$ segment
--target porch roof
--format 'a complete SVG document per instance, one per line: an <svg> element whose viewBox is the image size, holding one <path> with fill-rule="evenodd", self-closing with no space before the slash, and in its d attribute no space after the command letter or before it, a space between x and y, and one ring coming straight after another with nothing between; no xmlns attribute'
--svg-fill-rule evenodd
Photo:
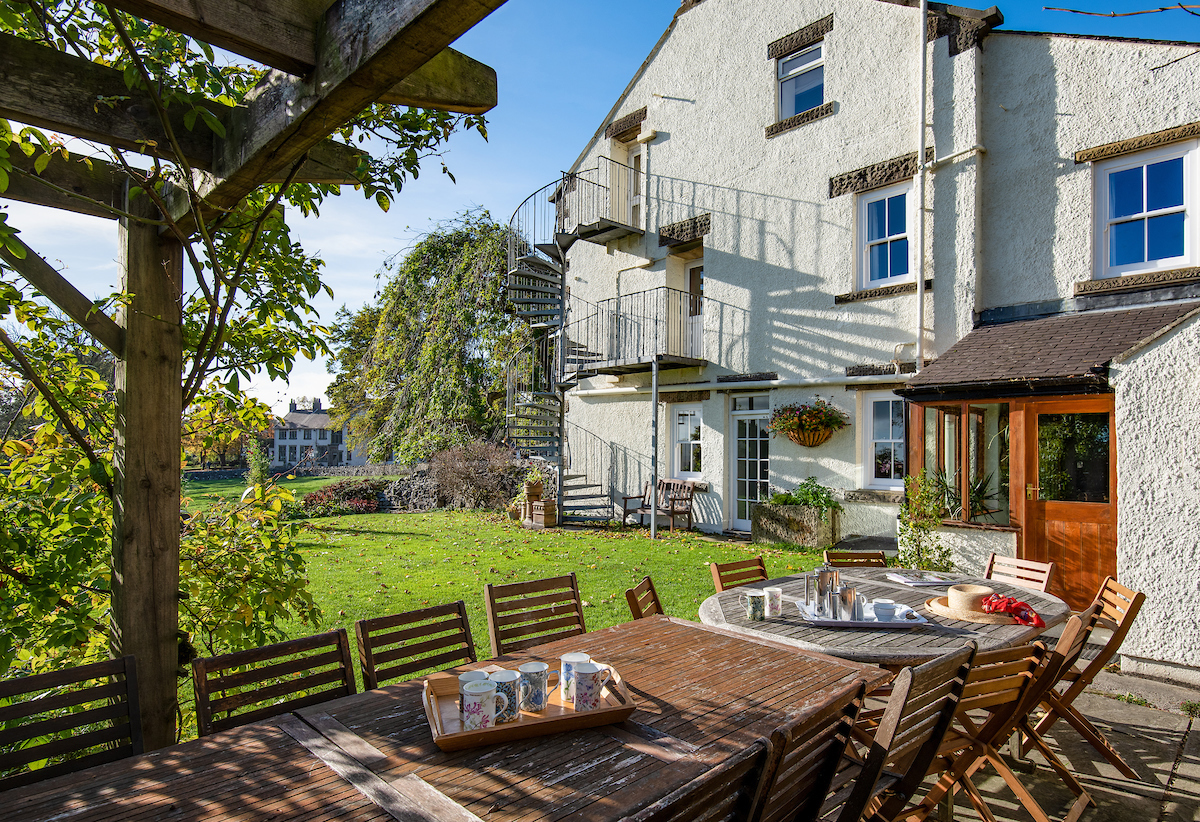
<svg viewBox="0 0 1200 822"><path fill-rule="evenodd" d="M1107 369L1111 360L1164 332L1200 310L1200 302L1194 301L1115 311L1091 311L981 327L968 334L895 392L915 400L986 391L1002 395L1039 394L1049 390L1101 390L1107 386Z"/></svg>

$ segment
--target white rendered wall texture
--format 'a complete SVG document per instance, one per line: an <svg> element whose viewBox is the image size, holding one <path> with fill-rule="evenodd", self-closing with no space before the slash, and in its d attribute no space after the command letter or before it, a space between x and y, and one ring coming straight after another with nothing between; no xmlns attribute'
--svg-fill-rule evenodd
<svg viewBox="0 0 1200 822"><path fill-rule="evenodd" d="M1196 627L1196 604L1200 599L1200 317L1195 317L1113 367L1110 379L1116 389L1118 530L1118 577L1123 584L1146 593L1146 602L1122 648L1123 668L1156 673L1153 662L1200 668L1200 634ZM1192 671L1186 678L1200 685L1200 671Z"/></svg>

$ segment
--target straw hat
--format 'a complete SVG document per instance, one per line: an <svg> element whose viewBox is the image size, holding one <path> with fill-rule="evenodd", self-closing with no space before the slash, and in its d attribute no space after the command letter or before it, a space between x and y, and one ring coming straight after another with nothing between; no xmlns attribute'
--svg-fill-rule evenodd
<svg viewBox="0 0 1200 822"><path fill-rule="evenodd" d="M984 624L1015 624L1016 620L1008 614L983 612L982 600L995 593L993 588L981 585L961 584L949 587L947 596L932 598L926 601L926 608L935 614L953 619Z"/></svg>

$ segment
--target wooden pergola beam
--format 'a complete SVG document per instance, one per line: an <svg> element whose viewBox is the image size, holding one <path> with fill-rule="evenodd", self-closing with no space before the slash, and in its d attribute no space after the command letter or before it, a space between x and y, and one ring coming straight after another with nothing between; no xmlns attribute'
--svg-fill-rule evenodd
<svg viewBox="0 0 1200 822"><path fill-rule="evenodd" d="M494 0L339 0L328 12L318 42L316 66L310 78L300 79L276 71L269 74L247 98L245 110L239 109L226 133L241 137L220 142L213 174L197 181L198 190L211 207L229 209L260 184L286 170L330 132L379 99L439 53L462 34L505 2ZM188 209L186 197L177 196L172 205L173 216L180 220Z"/></svg>
<svg viewBox="0 0 1200 822"><path fill-rule="evenodd" d="M95 307L93 303L73 286L53 267L18 238L11 239L25 251L25 258L20 258L4 247L0 245L0 257L40 292L49 299L118 358L124 356L125 331L114 320Z"/></svg>
<svg viewBox="0 0 1200 822"><path fill-rule="evenodd" d="M9 156L16 173L10 174L7 189L0 197L107 219L117 219L122 205L126 176L123 171L102 160L94 159L87 163L75 156L67 158L58 153L52 154L47 165L39 174L34 166L41 152L28 157L21 151L12 151Z"/></svg>
<svg viewBox="0 0 1200 822"><path fill-rule="evenodd" d="M112 5L141 18L152 21L292 75L304 76L316 68L317 32L327 12L325 3L297 0L205 0L202 6L194 0L116 0ZM447 49L381 97L379 102L475 114L486 112L497 104L496 74L491 68L452 49Z"/></svg>

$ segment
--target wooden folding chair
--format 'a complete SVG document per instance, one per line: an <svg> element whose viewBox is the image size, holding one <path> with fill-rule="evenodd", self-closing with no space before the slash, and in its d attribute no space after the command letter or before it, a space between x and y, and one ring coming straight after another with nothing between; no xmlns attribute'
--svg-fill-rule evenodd
<svg viewBox="0 0 1200 822"><path fill-rule="evenodd" d="M351 653L345 628L330 632L210 658L193 659L193 683L196 703L198 735L202 737L230 728L291 712L300 708L356 693Z"/></svg>
<svg viewBox="0 0 1200 822"><path fill-rule="evenodd" d="M581 601L575 573L564 576L510 584L486 584L485 589L485 602L493 657L586 632Z"/></svg>
<svg viewBox="0 0 1200 822"><path fill-rule="evenodd" d="M835 791L826 801L822 809L824 817L841 805L837 822L857 822L861 817L889 821L902 810L923 781L951 724L965 688L976 646L971 642L956 650L914 668L905 668L896 676L888 703L877 722L860 720L855 737L868 740L869 747L860 764L844 767L835 780ZM873 736L863 735L864 725L874 728Z"/></svg>
<svg viewBox="0 0 1200 822"><path fill-rule="evenodd" d="M710 567L715 587L718 593L734 587L768 579L765 566L765 561L761 555L752 559L721 564L711 562Z"/></svg>
<svg viewBox="0 0 1200 822"><path fill-rule="evenodd" d="M994 552L990 555L984 576L988 579L999 581L1042 592L1048 592L1056 567L1054 562L1046 563L998 555Z"/></svg>
<svg viewBox="0 0 1200 822"><path fill-rule="evenodd" d="M1145 600L1145 595L1122 585L1110 576L1105 579L1095 601L1100 607L1096 626L1112 631L1111 636L1100 652L1081 669L1077 663L1060 676L1059 682L1068 684L1064 691L1051 690L1047 692L1043 705L1046 713L1034 728L1037 733L1044 736L1060 717L1065 719L1102 755L1127 778L1142 779L1117 752L1099 730L1072 705L1074 701L1092 682L1096 676L1116 654Z"/></svg>
<svg viewBox="0 0 1200 822"><path fill-rule="evenodd" d="M837 551L825 550L824 555L824 561L826 565L838 568L864 567L871 568L887 568L887 560L884 551L863 551L859 552L847 551Z"/></svg>
<svg viewBox="0 0 1200 822"><path fill-rule="evenodd" d="M1 791L142 753L143 747L135 661L133 655L48 673L10 679L0 683L0 750ZM30 770L27 765L49 760L44 766Z"/></svg>
<svg viewBox="0 0 1200 822"><path fill-rule="evenodd" d="M865 682L858 681L840 688L819 708L801 714L775 729L770 737L770 748L756 792L751 817L756 822L808 822L817 819L849 744L856 719L865 699Z"/></svg>
<svg viewBox="0 0 1200 822"><path fill-rule="evenodd" d="M647 574L639 584L632 588L626 590L626 596L633 618L640 619L648 616L665 614L651 578Z"/></svg>
<svg viewBox="0 0 1200 822"><path fill-rule="evenodd" d="M1028 645L976 654L955 717L955 723L944 738L929 774L940 778L919 803L899 813L895 818L919 822L936 813L939 804L959 790L965 790L981 819L993 819L991 811L970 777L990 763L1023 801L1027 792L998 752L1014 731L1020 719L1027 713L1030 706L1027 696L1043 677L1056 675L1051 667L1052 655L1043 643Z"/></svg>
<svg viewBox="0 0 1200 822"><path fill-rule="evenodd" d="M730 822L747 822L751 819L753 799L768 749L768 742L760 737L747 748L715 768L704 773L680 788L631 816L625 817L625 822Z"/></svg>
<svg viewBox="0 0 1200 822"><path fill-rule="evenodd" d="M357 621L355 627L365 690L377 689L382 682L432 669L441 670L477 659L464 601L460 601L392 615Z"/></svg>

